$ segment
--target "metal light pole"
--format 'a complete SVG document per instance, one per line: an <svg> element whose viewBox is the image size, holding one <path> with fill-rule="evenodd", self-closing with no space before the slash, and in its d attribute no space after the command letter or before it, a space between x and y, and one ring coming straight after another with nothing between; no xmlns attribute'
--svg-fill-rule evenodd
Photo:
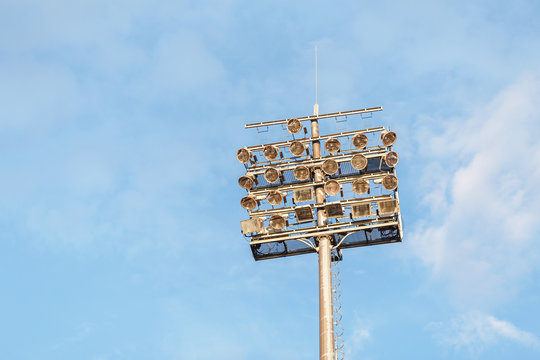
<svg viewBox="0 0 540 360"><path fill-rule="evenodd" d="M333 319L332 294L331 257L331 241L329 236L318 236L319 276L319 334L320 360L334 360L334 342ZM319 127L317 117L311 121L311 133L313 140L312 144L313 154L313 160L321 159L321 152L319 136ZM325 202L326 198L323 186L323 174L321 169L317 167L314 171L315 186L316 204L321 204ZM324 226L326 218L324 208L318 208L317 213L317 226ZM318 104L314 105L314 117L318 116Z"/></svg>
<svg viewBox="0 0 540 360"><path fill-rule="evenodd" d="M398 161L398 155L391 149L397 135L382 126L320 136L318 120L322 119L360 116L361 120L372 117L373 113L381 111L382 107L368 108L320 115L316 103L313 115L302 117L248 124L246 128L264 129L266 133L270 126L285 125L293 139L241 148L237 153L237 159L246 167L246 174L239 178L239 185L249 192L241 201L241 205L249 212L249 219L241 222L242 232L248 240L255 260L269 259L318 252L319 278L319 340L320 360L335 360L337 355L334 331L334 312L332 300L332 261L341 261L341 250L345 248L384 244L402 241L401 217L397 187L398 183L394 168ZM303 122L310 121L311 133L309 137L304 127L304 138L299 138ZM337 139L347 140L351 145L343 147ZM323 156L321 144L324 140L325 153ZM336 259L331 258L333 250L338 255Z"/></svg>

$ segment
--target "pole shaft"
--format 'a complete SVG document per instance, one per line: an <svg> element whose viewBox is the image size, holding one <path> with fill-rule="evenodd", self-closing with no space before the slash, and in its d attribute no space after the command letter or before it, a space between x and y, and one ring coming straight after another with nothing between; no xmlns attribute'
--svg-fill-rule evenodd
<svg viewBox="0 0 540 360"><path fill-rule="evenodd" d="M320 360L334 360L334 342L333 319L332 292L331 265L331 248L330 237L324 236L319 238L319 324Z"/></svg>
<svg viewBox="0 0 540 360"><path fill-rule="evenodd" d="M333 319L331 264L331 241L329 236L321 236L318 238L319 274L319 338L320 360L334 360L334 342ZM314 172L314 178L316 183L315 192L317 205L325 202L325 195L323 187L323 174L321 169L317 168ZM317 212L317 222L318 226L324 225L326 218L326 214L324 208L319 208ZM313 158L317 159L321 158L321 150L320 141L313 141ZM311 121L311 133L312 137L319 137L319 129L318 122L316 119ZM314 108L314 115L318 115L318 105L316 104Z"/></svg>

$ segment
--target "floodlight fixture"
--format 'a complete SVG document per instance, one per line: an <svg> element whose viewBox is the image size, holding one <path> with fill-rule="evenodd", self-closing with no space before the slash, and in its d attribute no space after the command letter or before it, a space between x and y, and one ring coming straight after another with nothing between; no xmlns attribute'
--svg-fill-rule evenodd
<svg viewBox="0 0 540 360"><path fill-rule="evenodd" d="M397 188L398 184L398 180L396 176L391 174L384 176L383 180L382 178L382 183L383 187L387 190L394 190Z"/></svg>
<svg viewBox="0 0 540 360"><path fill-rule="evenodd" d="M356 154L352 156L351 161L351 165L354 169L358 170L362 170L365 169L368 163L368 161L366 157L362 154Z"/></svg>
<svg viewBox="0 0 540 360"><path fill-rule="evenodd" d="M355 204L351 206L351 213L353 218L358 218L367 217L372 215L372 208L371 203L366 203L362 204Z"/></svg>
<svg viewBox="0 0 540 360"><path fill-rule="evenodd" d="M294 209L296 218L299 223L304 222L315 220L314 219L313 209L309 206L303 206L301 207L297 207Z"/></svg>
<svg viewBox="0 0 540 360"><path fill-rule="evenodd" d="M307 166L301 165L294 168L293 172L293 176L298 180L300 181L304 181L309 179L311 175L311 171L310 170Z"/></svg>
<svg viewBox="0 0 540 360"><path fill-rule="evenodd" d="M389 167L393 167L398 164L399 159L398 154L394 151L390 151L383 156L383 160L385 164Z"/></svg>
<svg viewBox="0 0 540 360"><path fill-rule="evenodd" d="M335 217L342 217L343 215L343 208L341 203L331 203L333 204L329 204L325 205L325 209L326 215L328 218Z"/></svg>
<svg viewBox="0 0 540 360"><path fill-rule="evenodd" d="M378 202L378 209L379 215L383 215L396 213L398 210L398 203L396 199L392 199L388 200L383 200Z"/></svg>
<svg viewBox="0 0 540 360"><path fill-rule="evenodd" d="M330 196L334 196L338 194L339 193L341 189L341 185L335 180L328 180L324 185L324 190L326 194Z"/></svg>
<svg viewBox="0 0 540 360"><path fill-rule="evenodd" d="M304 144L299 141L292 141L289 146L289 149L292 155L296 156L300 156L305 152L306 148L307 148L305 144Z"/></svg>
<svg viewBox="0 0 540 360"><path fill-rule="evenodd" d="M281 192L276 190L271 190L273 191L268 192L266 199L271 205L276 206L280 204L283 200L286 195L286 193L285 192Z"/></svg>
<svg viewBox="0 0 540 360"><path fill-rule="evenodd" d="M356 194L361 195L367 193L369 190L369 183L367 180L363 179L357 179L353 182L352 187L353 190Z"/></svg>
<svg viewBox="0 0 540 360"><path fill-rule="evenodd" d="M237 156L236 154L237 159L240 163L245 164L249 162L251 160L252 152L246 148L242 148L237 151Z"/></svg>
<svg viewBox="0 0 540 360"><path fill-rule="evenodd" d="M271 216L269 220L270 227L276 230L280 230L284 228L286 225L286 216L279 214L275 214Z"/></svg>
<svg viewBox="0 0 540 360"><path fill-rule="evenodd" d="M255 176L252 174L248 173L239 178L238 182L241 187L247 190L253 188L255 180Z"/></svg>
<svg viewBox="0 0 540 360"><path fill-rule="evenodd" d="M241 199L241 206L247 210L249 211L253 210L257 206L257 202L256 198L252 195L247 195Z"/></svg>
<svg viewBox="0 0 540 360"><path fill-rule="evenodd" d="M294 118L293 119L289 119L287 122L287 129L291 134L295 134L301 131L301 130L303 126L301 122L298 119Z"/></svg>
<svg viewBox="0 0 540 360"><path fill-rule="evenodd" d="M356 134L352 139L352 143L355 148L359 150L363 149L367 146L368 140L368 138L366 134L362 133L358 134Z"/></svg>
<svg viewBox="0 0 540 360"><path fill-rule="evenodd" d="M249 241L253 257L259 260L311 253L317 253L319 258L319 338L321 359L334 359L336 354L335 326L339 318L335 318L332 293L332 262L341 260L341 251L346 248L397 242L402 240L401 216L397 190L398 182L394 168L400 159L391 147L396 141L396 133L383 126L365 128L349 131L340 130L334 134L323 134L318 124L321 119L342 118L351 115L360 115L361 119L369 118L373 112L381 111L382 107L319 114L319 107L315 104L313 114L308 116L246 124L245 128L256 128L260 132L266 132L269 126L276 125L286 131L281 140L275 139L268 143L237 149L237 160L245 166L245 175L239 178L238 184L248 191L239 203L248 211L250 219L241 221L242 232ZM352 188L352 193L344 191Z"/></svg>
<svg viewBox="0 0 540 360"><path fill-rule="evenodd" d="M327 139L324 146L327 152L331 154L335 154L335 153L339 152L341 144L339 140L336 138L330 138L328 139Z"/></svg>
<svg viewBox="0 0 540 360"><path fill-rule="evenodd" d="M274 183L278 181L281 175L281 173L278 169L271 167L269 168L267 168L264 173L264 178L270 183Z"/></svg>
<svg viewBox="0 0 540 360"><path fill-rule="evenodd" d="M397 136L395 132L386 130L381 132L381 139L383 143L384 146L390 146L394 144L397 138Z"/></svg>
<svg viewBox="0 0 540 360"><path fill-rule="evenodd" d="M293 191L293 198L295 203L301 202L312 201L314 200L314 192L312 187L306 187L308 188L303 188L297 189Z"/></svg>
<svg viewBox="0 0 540 360"><path fill-rule="evenodd" d="M326 159L323 163L321 167L323 172L328 175L334 175L338 170L339 167L338 162L332 159Z"/></svg>
<svg viewBox="0 0 540 360"><path fill-rule="evenodd" d="M266 159L270 161L275 160L278 156L279 152L279 148L273 145L265 145L263 149L263 155Z"/></svg>
<svg viewBox="0 0 540 360"><path fill-rule="evenodd" d="M243 235L256 232L260 232L263 228L263 223L266 218L262 217L257 217L242 221L241 222L241 227Z"/></svg>

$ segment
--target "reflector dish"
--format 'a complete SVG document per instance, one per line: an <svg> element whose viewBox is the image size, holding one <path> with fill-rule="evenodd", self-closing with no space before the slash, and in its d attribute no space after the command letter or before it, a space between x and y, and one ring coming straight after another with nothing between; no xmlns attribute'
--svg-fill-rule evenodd
<svg viewBox="0 0 540 360"><path fill-rule="evenodd" d="M289 149L292 155L293 154L295 156L301 156L304 152L306 148L305 145L298 141L294 141L289 145Z"/></svg>
<svg viewBox="0 0 540 360"><path fill-rule="evenodd" d="M393 167L398 164L399 159L398 154L394 151L390 151L384 155L383 160L388 167Z"/></svg>
<svg viewBox="0 0 540 360"><path fill-rule="evenodd" d="M339 203L334 203L336 204L331 204L325 205L325 209L326 215L328 218L333 217L339 217L343 216L343 208L341 204Z"/></svg>
<svg viewBox="0 0 540 360"><path fill-rule="evenodd" d="M356 194L361 195L367 193L369 190L369 183L367 180L363 179L358 179L353 182L352 187L353 190Z"/></svg>
<svg viewBox="0 0 540 360"><path fill-rule="evenodd" d="M335 180L330 180L326 182L324 186L324 190L328 196L334 196L338 194L341 188L341 185Z"/></svg>
<svg viewBox="0 0 540 360"><path fill-rule="evenodd" d="M241 199L241 206L245 208L245 209L249 211L253 210L256 206L257 205L256 201L254 197L250 195L246 196Z"/></svg>
<svg viewBox="0 0 540 360"><path fill-rule="evenodd" d="M368 142L368 136L362 133L360 134L358 134L353 137L352 140L353 145L355 148L360 150L366 147Z"/></svg>
<svg viewBox="0 0 540 360"><path fill-rule="evenodd" d="M274 168L269 168L265 170L264 174L264 178L270 183L274 183L278 181L281 173L280 172L280 171Z"/></svg>
<svg viewBox="0 0 540 360"><path fill-rule="evenodd" d="M283 198L283 194L279 191L273 190L274 191L270 191L267 195L267 200L270 204L275 206L280 204L282 202Z"/></svg>
<svg viewBox="0 0 540 360"><path fill-rule="evenodd" d="M379 201L378 204L378 210L380 215L397 213L398 209L398 204L396 199L390 199L392 200L387 200Z"/></svg>
<svg viewBox="0 0 540 360"><path fill-rule="evenodd" d="M276 159L279 153L279 149L275 146L271 145L265 145L263 149L263 155L267 160L271 161Z"/></svg>
<svg viewBox="0 0 540 360"><path fill-rule="evenodd" d="M252 188L254 185L254 176L250 174L247 174L239 178L238 182L241 187L248 190Z"/></svg>
<svg viewBox="0 0 540 360"><path fill-rule="evenodd" d="M262 229L262 225L263 225L262 219L258 218L251 218L253 219L245 220L240 222L243 234L246 234L260 231Z"/></svg>
<svg viewBox="0 0 540 360"><path fill-rule="evenodd" d="M281 215L275 214L271 216L269 222L271 228L278 230L283 229L286 225L286 221L284 217Z"/></svg>
<svg viewBox="0 0 540 360"><path fill-rule="evenodd" d="M312 208L309 206L305 206L301 207L297 207L294 209L297 220L300 224L300 222L312 221L314 218Z"/></svg>
<svg viewBox="0 0 540 360"><path fill-rule="evenodd" d="M340 146L341 144L339 140L335 138L329 138L325 143L325 147L326 151L332 154L333 154L337 153L340 149Z"/></svg>
<svg viewBox="0 0 540 360"><path fill-rule="evenodd" d="M243 164L247 163L250 161L252 153L251 152L251 151L246 148L242 148L237 151L237 155L236 156L238 161Z"/></svg>
<svg viewBox="0 0 540 360"><path fill-rule="evenodd" d="M390 146L395 143L397 136L395 132L391 131L385 131L381 132L381 139L383 143L384 146Z"/></svg>
<svg viewBox="0 0 540 360"><path fill-rule="evenodd" d="M386 175L382 180L382 184L385 189L388 190L394 190L397 188L398 184L398 180L396 176L389 174L391 175Z"/></svg>
<svg viewBox="0 0 540 360"><path fill-rule="evenodd" d="M337 172L339 167L337 162L335 160L331 159L328 159L323 162L322 167L323 172L328 175L332 175L336 173Z"/></svg>
<svg viewBox="0 0 540 360"><path fill-rule="evenodd" d="M360 204L352 205L351 208L352 217L354 218L358 218L370 216L372 215L372 212L371 203L367 203L365 204Z"/></svg>
<svg viewBox="0 0 540 360"><path fill-rule="evenodd" d="M310 170L308 167L301 165L300 165L293 170L293 175L296 179L300 181L304 181L309 179L311 174Z"/></svg>
<svg viewBox="0 0 540 360"><path fill-rule="evenodd" d="M293 193L294 202L296 203L300 202L311 201L314 199L314 194L313 189L314 188L310 187L309 188L305 188L299 189L294 190Z"/></svg>
<svg viewBox="0 0 540 360"><path fill-rule="evenodd" d="M358 170L362 170L367 167L368 162L367 158L362 154L355 154L351 159L351 165L354 169Z"/></svg>
<svg viewBox="0 0 540 360"><path fill-rule="evenodd" d="M289 119L287 122L287 129L290 133L295 134L301 131L302 127L303 127L301 123L298 119Z"/></svg>

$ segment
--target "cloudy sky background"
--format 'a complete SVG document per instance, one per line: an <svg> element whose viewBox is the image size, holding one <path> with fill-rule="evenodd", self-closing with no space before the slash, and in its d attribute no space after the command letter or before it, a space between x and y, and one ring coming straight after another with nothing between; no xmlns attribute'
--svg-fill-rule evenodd
<svg viewBox="0 0 540 360"><path fill-rule="evenodd" d="M244 130L242 124L311 114L314 98L314 45L319 48L319 106L322 113L378 106L385 107L376 117L398 133L400 193L405 231L404 243L345 251L341 266L346 355L348 359L538 359L540 355L540 248L539 239L540 125L540 4L534 1L297 2L273 1L47 1L0 1L0 148L4 155L0 159L0 359L315 359L318 355L317 258L309 255L255 263L238 225L247 216L238 203L243 192L235 182L244 169L235 159L236 148L257 143L257 133Z"/></svg>

